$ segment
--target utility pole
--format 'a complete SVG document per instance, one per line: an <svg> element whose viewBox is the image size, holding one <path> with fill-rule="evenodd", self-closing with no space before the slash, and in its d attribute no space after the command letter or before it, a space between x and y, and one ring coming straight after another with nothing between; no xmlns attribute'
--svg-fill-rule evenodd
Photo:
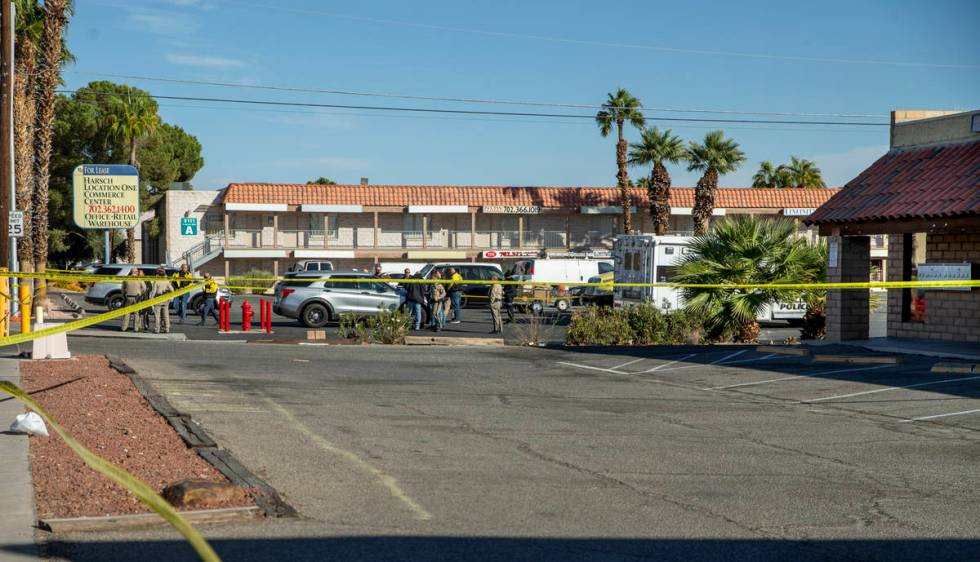
<svg viewBox="0 0 980 562"><path fill-rule="evenodd" d="M12 245L8 227L9 211L13 209L12 195L14 188L12 180L13 166L12 148L13 126L13 17L14 9L12 0L0 0L0 44L0 105L0 253L0 263L7 265L13 254L10 249Z"/></svg>

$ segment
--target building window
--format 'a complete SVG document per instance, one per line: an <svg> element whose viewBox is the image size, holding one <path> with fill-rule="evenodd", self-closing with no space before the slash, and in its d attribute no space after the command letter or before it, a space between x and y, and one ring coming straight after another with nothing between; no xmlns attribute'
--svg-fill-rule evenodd
<svg viewBox="0 0 980 562"><path fill-rule="evenodd" d="M917 264L926 262L926 233L921 233L903 235L902 280L917 281ZM926 311L926 293L925 289L907 288L902 291L902 322L924 322Z"/></svg>
<svg viewBox="0 0 980 562"><path fill-rule="evenodd" d="M870 269L870 282L879 282L883 281L883 260L879 259L872 259Z"/></svg>
<svg viewBox="0 0 980 562"><path fill-rule="evenodd" d="M308 214L308 229L311 235L322 235L324 227L324 215L320 214ZM327 230L326 234L330 240L334 240L338 239L337 215L327 214L326 216L326 226Z"/></svg>

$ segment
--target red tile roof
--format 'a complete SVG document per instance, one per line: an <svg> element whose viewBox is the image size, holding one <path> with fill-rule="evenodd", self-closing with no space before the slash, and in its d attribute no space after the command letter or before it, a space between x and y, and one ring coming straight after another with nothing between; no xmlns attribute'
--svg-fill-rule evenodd
<svg viewBox="0 0 980 562"><path fill-rule="evenodd" d="M856 222L896 219L927 219L980 214L980 141L891 150L851 181L832 198L807 218L810 224Z"/></svg>
<svg viewBox="0 0 980 562"><path fill-rule="evenodd" d="M382 206L432 205L466 205L470 206L505 205L539 206L546 208L578 208L584 206L613 206L619 204L619 188L598 187L456 186L350 185L261 184L231 183L224 193L224 203L289 204L324 204ZM839 189L775 189L719 188L715 206L722 208L815 208L826 202ZM671 190L671 205L677 207L694 207L693 188L676 187ZM648 206L645 189L633 189L634 204L643 207Z"/></svg>

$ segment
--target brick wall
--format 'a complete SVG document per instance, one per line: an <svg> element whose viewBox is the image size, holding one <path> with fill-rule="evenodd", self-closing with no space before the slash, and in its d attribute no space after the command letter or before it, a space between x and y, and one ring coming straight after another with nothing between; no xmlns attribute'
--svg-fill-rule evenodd
<svg viewBox="0 0 980 562"><path fill-rule="evenodd" d="M980 342L980 290L962 291L946 291L934 290L926 291L925 322L902 322L902 289L890 289L888 297L888 336L971 342ZM980 233L962 234L928 235L926 243L926 262L966 262L980 263ZM905 253L911 249L905 247L902 235L891 235L889 241L888 280L901 280Z"/></svg>
<svg viewBox="0 0 980 562"><path fill-rule="evenodd" d="M827 339L831 341L868 340L870 323L869 316L869 290L850 289L848 290L831 290L827 292L826 316L827 320ZM828 244L837 244L838 249L837 262L828 264L827 282L867 282L870 272L870 238L865 236L828 237Z"/></svg>

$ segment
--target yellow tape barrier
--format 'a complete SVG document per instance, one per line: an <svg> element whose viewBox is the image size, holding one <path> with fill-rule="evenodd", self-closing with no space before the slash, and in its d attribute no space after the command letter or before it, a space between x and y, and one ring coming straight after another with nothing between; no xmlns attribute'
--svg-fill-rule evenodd
<svg viewBox="0 0 980 562"><path fill-rule="evenodd" d="M194 290L198 285L196 284L144 301L91 317L40 330L0 338L0 347L23 343L40 338L68 332L94 325L131 313L136 312L173 299Z"/></svg>

